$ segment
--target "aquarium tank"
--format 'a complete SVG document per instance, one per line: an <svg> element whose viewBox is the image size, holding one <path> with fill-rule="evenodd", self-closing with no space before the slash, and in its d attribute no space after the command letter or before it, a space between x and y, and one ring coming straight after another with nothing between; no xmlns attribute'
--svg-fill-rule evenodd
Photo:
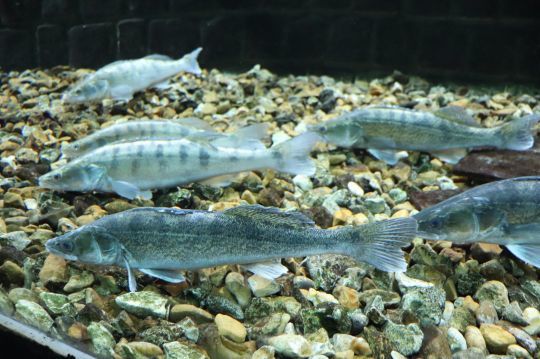
<svg viewBox="0 0 540 359"><path fill-rule="evenodd" d="M226 359L337 358L540 358L540 146L537 135L540 109L540 2L534 0L454 1L396 0L205 0L0 0L0 338L2 357L139 359L146 358Z"/></svg>

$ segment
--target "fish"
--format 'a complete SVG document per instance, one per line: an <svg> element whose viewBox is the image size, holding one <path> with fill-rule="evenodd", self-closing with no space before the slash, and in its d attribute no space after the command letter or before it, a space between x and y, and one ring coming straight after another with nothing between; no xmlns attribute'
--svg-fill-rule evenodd
<svg viewBox="0 0 540 359"><path fill-rule="evenodd" d="M167 140L183 138L187 138L192 140L209 141L215 141L218 145L225 146L235 146L247 139L261 139L267 134L267 124L257 124L245 127L232 134L226 134L215 131L212 127L202 120L195 118L183 118L172 120L141 120L120 122L99 130L79 140L62 146L62 153L65 158L73 158L81 156L90 152L98 148L109 144L125 142L131 142L139 140L162 139Z"/></svg>
<svg viewBox="0 0 540 359"><path fill-rule="evenodd" d="M146 274L173 283L183 282L185 278L180 271L232 264L241 264L247 269L266 278L273 279L287 272L286 268L274 259L331 253L347 255L359 261L366 262L381 270L391 272L404 272L407 266L401 248L409 244L416 231L416 222L412 217L386 220L359 226L349 226L327 230L316 227L313 221L298 211L283 212L277 208L257 205L245 205L219 212L171 208L143 207L109 215L46 242L46 248L49 252L69 260L96 265L113 265L125 267L128 273L129 290L135 291L137 287L133 269L137 269Z"/></svg>
<svg viewBox="0 0 540 359"><path fill-rule="evenodd" d="M168 79L180 72L188 72L198 76L202 73L197 60L202 48L197 49L177 60L164 55L154 54L138 59L116 61L101 68L82 79L64 93L62 97L63 102L69 104L76 104L98 102L106 98L126 102L132 98L134 93L150 87L164 88L168 86Z"/></svg>
<svg viewBox="0 0 540 359"><path fill-rule="evenodd" d="M517 257L525 262L540 268L540 176L529 176L502 180L478 186L468 190L421 211L413 216L418 221L418 236L428 239L449 241L460 244L464 244L480 242L500 244L504 246Z"/></svg>
<svg viewBox="0 0 540 359"><path fill-rule="evenodd" d="M534 143L532 128L540 119L540 114L533 114L517 119L498 127L486 128L479 126L463 107L449 106L434 112L417 111L404 108L387 106L362 108L348 113L320 124L310 126L309 130L320 134L328 143L347 148L364 148L375 157L391 165L395 164L402 158L407 157L407 153L399 152L404 150L428 152L451 164L455 164L466 155L468 149L478 147L493 147L520 151L530 149Z"/></svg>
<svg viewBox="0 0 540 359"><path fill-rule="evenodd" d="M148 199L152 197L151 189L167 188L194 182L202 182L209 185L224 186L230 183L237 173L268 168L291 174L313 175L315 171L314 161L309 157L311 149L319 139L318 134L306 133L267 149L259 140L246 141L241 147L217 147L210 143L203 143L186 139L172 140L146 140L106 145L76 159L38 178L40 187L61 191L94 191L116 193L131 200L137 197Z"/></svg>

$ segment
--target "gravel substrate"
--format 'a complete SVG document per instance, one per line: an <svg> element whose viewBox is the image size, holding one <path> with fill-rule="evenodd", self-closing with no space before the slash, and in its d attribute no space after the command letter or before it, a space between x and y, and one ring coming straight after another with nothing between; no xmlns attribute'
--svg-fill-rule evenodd
<svg viewBox="0 0 540 359"><path fill-rule="evenodd" d="M125 200L111 194L89 193L57 193L37 187L36 178L59 165L61 143L74 141L100 128L122 119L200 117L217 130L229 132L246 125L264 122L270 125L269 145L300 134L309 126L358 107L376 104L398 105L421 110L434 110L449 104L470 108L480 124L490 127L540 110L540 93L503 92L474 90L461 86L443 87L397 73L381 80L344 82L325 76L277 76L257 66L244 74L225 74L213 69L199 78L189 75L177 76L171 89L141 92L127 104L116 104L109 100L97 105L62 106L60 93L87 71L67 68L1 73L0 114L0 311L102 357L133 358L378 358L527 358L538 357L537 341L540 330L540 292L539 271L521 262L499 246L494 244L454 245L448 242L427 242L417 237L407 251L408 271L403 274L384 273L346 257L334 255L283 259L290 272L273 282L231 265L186 273L189 283L173 286L137 272L140 292L128 293L126 272L123 268L85 266L48 254L44 248L45 241L106 215L139 206L177 206L183 208L221 210L248 203L302 210L324 229L412 215L426 203L432 204L471 185L470 179L496 179L490 175L471 177L465 169L456 176L452 167L426 154L412 153L395 166L388 166L360 150L346 150L319 143L313 152L318 172L312 177L286 175L272 171L244 173L230 186L220 189L197 184L155 192L153 201Z"/></svg>

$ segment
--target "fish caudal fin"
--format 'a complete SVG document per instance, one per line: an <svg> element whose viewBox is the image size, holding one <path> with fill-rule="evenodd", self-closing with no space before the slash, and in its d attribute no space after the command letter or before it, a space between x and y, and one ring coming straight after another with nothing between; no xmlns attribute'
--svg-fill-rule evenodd
<svg viewBox="0 0 540 359"><path fill-rule="evenodd" d="M532 132L532 128L540 119L540 114L532 114L513 121L500 127L499 132L502 137L502 147L511 150L526 150L532 147L534 143L534 138Z"/></svg>
<svg viewBox="0 0 540 359"><path fill-rule="evenodd" d="M404 218L391 219L346 229L352 233L352 245L347 248L348 253L343 253L353 257L359 261L366 262L383 271L390 272L406 272L407 264L404 258L404 254L401 248L408 245L415 236L417 228L417 222L413 217Z"/></svg>
<svg viewBox="0 0 540 359"><path fill-rule="evenodd" d="M271 148L271 157L273 161L272 168L284 172L297 175L301 174L303 175L310 176L315 173L315 164L310 157L310 153L315 143L321 139L320 135L310 132L308 132L301 135L276 145Z"/></svg>
<svg viewBox="0 0 540 359"><path fill-rule="evenodd" d="M190 53L185 55L181 60L183 63L183 71L188 72L194 74L198 76L202 73L201 69L199 66L197 59L198 56L202 50L201 46Z"/></svg>
<svg viewBox="0 0 540 359"><path fill-rule="evenodd" d="M540 268L540 243L518 243L506 245L506 248L521 260L538 268Z"/></svg>

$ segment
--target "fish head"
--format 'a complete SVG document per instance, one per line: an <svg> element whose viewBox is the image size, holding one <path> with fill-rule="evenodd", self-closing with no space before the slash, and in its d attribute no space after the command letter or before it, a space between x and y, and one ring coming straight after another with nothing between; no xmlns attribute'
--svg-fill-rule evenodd
<svg viewBox="0 0 540 359"><path fill-rule="evenodd" d="M79 161L73 161L59 168L39 177L39 186L45 188L61 191L86 191L100 188L99 184L104 177L105 172L101 167L92 164L86 165Z"/></svg>
<svg viewBox="0 0 540 359"><path fill-rule="evenodd" d="M90 79L81 82L77 84L70 89L63 95L62 100L63 102L73 104L77 104L89 102L95 102L100 100L104 98L108 95L109 89L109 85L107 81L103 80L94 80Z"/></svg>
<svg viewBox="0 0 540 359"><path fill-rule="evenodd" d="M51 253L62 257L68 260L78 261L89 264L95 264L108 265L117 263L118 258L122 251L118 240L111 234L103 228L93 224L89 224L58 237L48 240L45 245L46 249Z"/></svg>
<svg viewBox="0 0 540 359"><path fill-rule="evenodd" d="M459 203L454 203L450 206L431 207L423 210L414 216L418 224L418 236L426 239L451 241L457 243L465 243L479 233L479 226L477 217L471 209Z"/></svg>
<svg viewBox="0 0 540 359"><path fill-rule="evenodd" d="M355 122L345 119L341 119L337 119L328 121L308 127L310 131L318 133L324 140L332 144L342 147L349 147L356 146L361 147L362 135L362 130Z"/></svg>

